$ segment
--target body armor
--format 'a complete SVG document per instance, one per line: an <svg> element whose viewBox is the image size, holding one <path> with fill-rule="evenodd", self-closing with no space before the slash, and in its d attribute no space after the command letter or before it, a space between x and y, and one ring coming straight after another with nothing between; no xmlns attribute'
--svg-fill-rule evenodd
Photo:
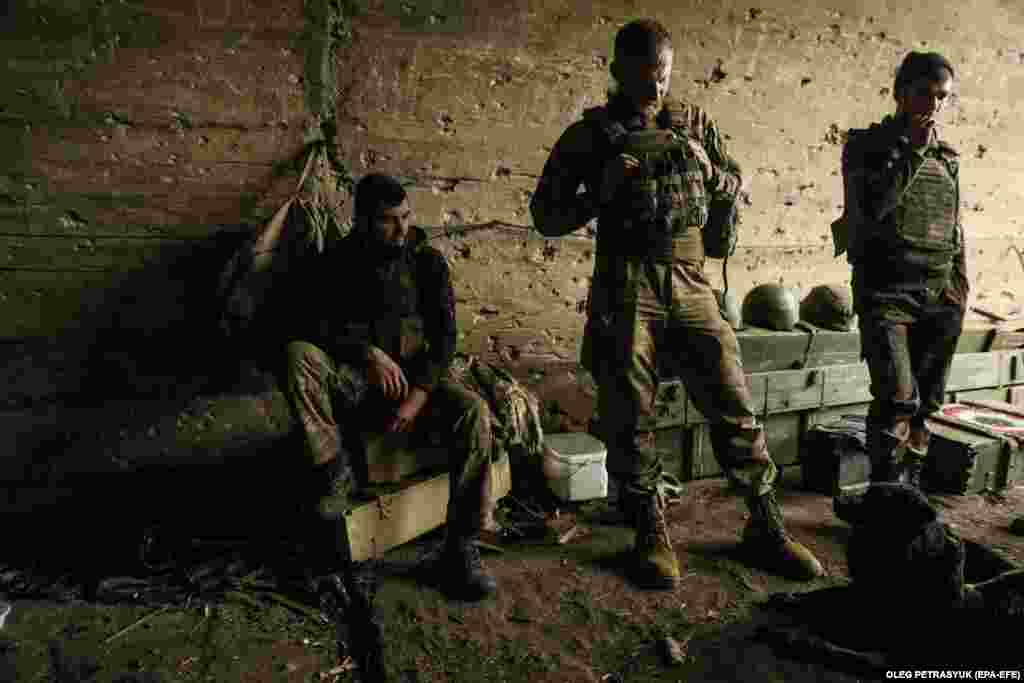
<svg viewBox="0 0 1024 683"><path fill-rule="evenodd" d="M659 123L659 127L628 131L621 122L612 120L603 106L586 111L585 118L597 122L610 145L612 154L626 153L641 161L641 172L625 181L612 201L599 216L598 251L636 257L648 257L661 262L673 262L678 258L701 260L704 254L699 232L708 220L709 201L705 188L704 172L683 133L666 124Z"/></svg>
<svg viewBox="0 0 1024 683"><path fill-rule="evenodd" d="M938 141L921 154L910 151L907 139L895 137L897 131L892 123L887 122L862 130L851 130L849 134L850 158L859 159L866 172L866 205L868 224L857 227L852 235L851 256L855 262L871 262L872 288L903 283L925 283L930 287L941 289L948 281L955 256L962 246L959 228L959 189L957 153L947 144Z"/></svg>
<svg viewBox="0 0 1024 683"><path fill-rule="evenodd" d="M930 154L920 162L893 211L889 214L887 222L891 230L882 231L883 239L894 248L908 268L936 275L948 275L952 265L953 256L958 246L956 229L958 202L956 180L945 162Z"/></svg>

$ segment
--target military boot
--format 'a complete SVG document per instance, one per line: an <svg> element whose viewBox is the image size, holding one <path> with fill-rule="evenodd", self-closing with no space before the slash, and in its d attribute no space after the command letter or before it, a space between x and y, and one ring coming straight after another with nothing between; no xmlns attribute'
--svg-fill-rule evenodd
<svg viewBox="0 0 1024 683"><path fill-rule="evenodd" d="M646 589L670 589L677 585L681 577L680 569L677 557L673 549L664 512L665 508L664 497L660 493L647 496L631 495L624 500L627 518L632 520L636 533L635 542L630 554L630 574L637 585Z"/></svg>
<svg viewBox="0 0 1024 683"><path fill-rule="evenodd" d="M335 458L324 464L317 466L316 474L319 498L317 505L317 513L322 519L330 521L339 519L352 507L351 498L357 487L355 475L352 468L350 454L342 449Z"/></svg>
<svg viewBox="0 0 1024 683"><path fill-rule="evenodd" d="M901 444L901 440L888 432L880 430L872 430L869 426L867 447L871 466L870 482L898 482L900 477L900 470L898 463L897 450Z"/></svg>
<svg viewBox="0 0 1024 683"><path fill-rule="evenodd" d="M798 580L808 580L823 576L825 572L821 564L810 550L789 536L785 530L782 514L773 491L760 496L748 497L747 502L751 516L743 532L743 542L745 549L766 565L786 577Z"/></svg>
<svg viewBox="0 0 1024 683"><path fill-rule="evenodd" d="M478 601L495 593L497 589L497 581L485 572L477 543L478 539L477 534L462 534L449 531L443 548L434 569L442 591L451 598L472 601Z"/></svg>
<svg viewBox="0 0 1024 683"><path fill-rule="evenodd" d="M921 490L921 475L927 454L930 435L926 429L920 428L912 428L902 461L903 469L901 476L902 482Z"/></svg>

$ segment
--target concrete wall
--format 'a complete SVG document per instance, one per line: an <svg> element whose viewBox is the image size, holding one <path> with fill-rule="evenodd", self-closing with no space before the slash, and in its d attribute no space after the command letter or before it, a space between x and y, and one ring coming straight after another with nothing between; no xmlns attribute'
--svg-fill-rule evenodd
<svg viewBox="0 0 1024 683"><path fill-rule="evenodd" d="M938 49L958 67L957 95L945 115L944 135L962 152L963 201L976 303L1002 313L1018 312L1023 259L1016 245L1022 229L1016 208L1024 191L1024 138L1017 128L1024 85L1024 7L1004 0L958 3L845 0L810 4L785 0L545 2L530 0L371 0L359 6L340 0L137 0L13 0L0 27L5 87L0 100L0 329L4 404L20 409L72 394L161 394L178 389L205 348L211 280L231 235L266 218L292 190L306 141L326 136L353 175L385 170L408 179L419 222L436 227L503 221L507 226L436 239L456 271L463 349L500 356L510 363L575 361L593 249L587 233L549 241L529 232L528 202L547 152L563 128L604 97L611 43L616 27L638 15L656 15L672 30L677 45L673 91L706 107L718 120L749 179L754 205L746 211L739 251L730 261L729 283L740 296L759 282L778 281L804 290L821 282L847 280L846 262L833 258L828 225L841 211L841 181L837 172L841 130L870 123L894 107L889 90L895 66L909 49ZM713 281L720 282L719 262L708 262Z"/></svg>

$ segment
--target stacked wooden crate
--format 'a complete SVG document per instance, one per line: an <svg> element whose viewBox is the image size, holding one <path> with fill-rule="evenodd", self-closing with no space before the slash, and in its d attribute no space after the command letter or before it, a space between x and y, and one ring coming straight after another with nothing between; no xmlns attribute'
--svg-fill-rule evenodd
<svg viewBox="0 0 1024 683"><path fill-rule="evenodd" d="M798 464L802 437L811 425L827 422L843 414L865 414L871 399L868 366L860 359L859 336L856 332L807 331L779 332L753 328L738 332L748 384L758 417L764 424L770 451L777 464L784 467ZM992 328L965 330L952 363L947 388L947 401L987 399L1006 401L1024 398L1024 352L1017 348L994 349ZM707 421L693 403L681 379L663 380L656 397L657 445L665 457L667 471L683 479L695 479L722 475L713 453Z"/></svg>

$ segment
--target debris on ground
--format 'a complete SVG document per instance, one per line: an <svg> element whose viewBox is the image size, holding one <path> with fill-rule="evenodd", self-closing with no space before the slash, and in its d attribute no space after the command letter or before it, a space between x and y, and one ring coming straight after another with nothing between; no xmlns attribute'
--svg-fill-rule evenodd
<svg viewBox="0 0 1024 683"><path fill-rule="evenodd" d="M685 663L687 656L686 652L690 637L688 637L681 642L669 636L660 638L657 644L658 650L667 666L677 666Z"/></svg>

